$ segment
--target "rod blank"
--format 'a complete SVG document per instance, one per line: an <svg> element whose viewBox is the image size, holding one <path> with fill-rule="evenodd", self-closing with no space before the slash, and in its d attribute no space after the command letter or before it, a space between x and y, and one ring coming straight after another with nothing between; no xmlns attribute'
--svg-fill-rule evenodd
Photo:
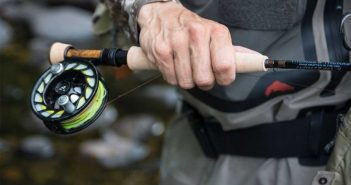
<svg viewBox="0 0 351 185"><path fill-rule="evenodd" d="M275 60L269 59L265 61L265 67L267 68L271 68L294 69L313 70L321 70L340 71L351 71L351 63L339 62L326 62L308 61L288 60Z"/></svg>

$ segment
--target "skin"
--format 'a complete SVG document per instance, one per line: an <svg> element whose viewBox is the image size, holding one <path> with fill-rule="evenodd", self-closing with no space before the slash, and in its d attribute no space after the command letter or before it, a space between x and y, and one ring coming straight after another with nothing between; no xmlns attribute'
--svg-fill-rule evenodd
<svg viewBox="0 0 351 185"><path fill-rule="evenodd" d="M234 52L246 52L255 53L254 51L238 46L233 46L231 36L227 27L218 23L201 17L182 6L182 5L171 2L161 3L152 3L143 6L139 12L137 20L141 30L140 35L140 43L149 60L154 62L162 74L164 79L170 84L179 86L185 89L190 89L196 86L203 90L208 90L212 88L215 83L224 86L231 84L235 79L235 63Z"/></svg>

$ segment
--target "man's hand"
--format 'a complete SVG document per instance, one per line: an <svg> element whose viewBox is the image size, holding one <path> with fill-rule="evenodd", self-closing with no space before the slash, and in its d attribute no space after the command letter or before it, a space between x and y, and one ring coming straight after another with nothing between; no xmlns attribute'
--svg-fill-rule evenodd
<svg viewBox="0 0 351 185"><path fill-rule="evenodd" d="M231 37L229 30L225 26L207 19L202 18L196 14L188 10L181 5L171 2L165 3L153 3L143 6L140 11L138 17L138 23L141 29L140 38L140 43L149 60L154 61L156 65L162 73L165 80L172 85L178 85L185 89L193 88L195 85L204 90L212 89L215 81L220 85L229 85L235 78L235 66L234 55Z"/></svg>

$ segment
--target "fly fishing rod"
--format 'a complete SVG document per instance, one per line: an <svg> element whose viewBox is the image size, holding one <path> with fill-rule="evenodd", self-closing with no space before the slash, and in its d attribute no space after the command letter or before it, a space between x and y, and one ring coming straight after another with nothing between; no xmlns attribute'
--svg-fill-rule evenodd
<svg viewBox="0 0 351 185"><path fill-rule="evenodd" d="M55 43L50 47L49 60L52 66L44 72L34 86L31 97L31 107L36 116L40 118L49 129L54 132L60 134L69 134L77 132L85 128L94 122L100 115L103 111L107 103L108 92L104 80L95 66L113 66L118 67L126 64L132 70L157 69L155 65L148 60L141 48L137 47L132 47L127 51L120 49L113 48L98 50L79 50L68 44L59 43ZM235 53L236 73L258 72L267 71L268 68L301 69L316 70L326 70L351 71L351 64L338 62L316 62L285 60L273 60L261 54L243 53Z"/></svg>
<svg viewBox="0 0 351 185"><path fill-rule="evenodd" d="M67 44L59 43L55 43L51 46L49 57L51 64L54 64L62 61L66 59L76 58L85 59L93 59L95 65L121 66L126 65L132 70L139 70L156 69L155 65L147 59L141 48L133 46L128 51L112 48L114 49L90 50L78 50ZM244 53L235 53L236 73L259 72L267 71L268 68L277 69L288 69L311 70L347 71L351 71L351 63L339 62L323 62L313 61L291 60L278 60L270 59L266 56L260 54Z"/></svg>

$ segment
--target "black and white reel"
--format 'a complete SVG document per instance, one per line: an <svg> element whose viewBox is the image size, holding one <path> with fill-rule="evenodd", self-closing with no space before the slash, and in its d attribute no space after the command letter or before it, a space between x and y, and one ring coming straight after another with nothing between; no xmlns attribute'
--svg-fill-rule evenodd
<svg viewBox="0 0 351 185"><path fill-rule="evenodd" d="M70 59L53 65L45 71L36 83L32 91L31 100L31 106L35 114L43 121L47 128L56 133L61 134L69 134L77 132L85 128L95 121L100 115L106 106L108 94L104 81L94 65L88 61L76 59Z"/></svg>

